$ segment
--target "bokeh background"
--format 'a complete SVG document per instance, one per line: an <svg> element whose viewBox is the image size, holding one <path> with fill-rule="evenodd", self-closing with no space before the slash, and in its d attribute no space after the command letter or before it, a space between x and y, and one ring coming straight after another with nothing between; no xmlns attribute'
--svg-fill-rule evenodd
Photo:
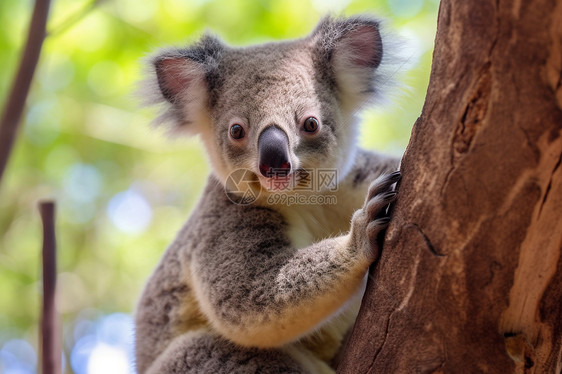
<svg viewBox="0 0 562 374"><path fill-rule="evenodd" d="M57 203L58 266L58 307L63 321L63 373L90 374L134 374L132 313L143 285L166 247L189 214L202 190L209 167L198 139L167 139L163 132L149 126L155 110L140 108L134 94L136 82L143 76L140 59L156 47L172 44L179 45L195 40L206 30L212 30L228 43L242 45L303 36L313 28L320 17L328 12L347 15L363 12L373 13L388 19L389 29L401 39L397 53L403 58L396 75L401 85L391 93L387 102L366 112L363 118L361 145L400 156L406 146L412 125L420 112L428 81L439 0L191 0L113 0L97 1L55 0L51 10L47 37L14 150L0 189L0 374L29 374L38 372L38 328L41 294L40 269L41 227L37 207L39 199L54 198ZM33 4L31 0L1 0L0 9L0 103L4 102L20 57Z"/></svg>

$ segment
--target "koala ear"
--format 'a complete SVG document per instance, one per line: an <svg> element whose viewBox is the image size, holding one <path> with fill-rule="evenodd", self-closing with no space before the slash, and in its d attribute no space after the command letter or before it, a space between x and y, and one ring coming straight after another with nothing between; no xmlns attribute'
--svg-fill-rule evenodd
<svg viewBox="0 0 562 374"><path fill-rule="evenodd" d="M328 64L328 68L341 94L341 101L355 108L372 98L377 93L376 76L376 71L381 63L383 55L383 45L378 21L367 17L357 17L345 19L334 19L326 16L319 24L312 35L317 50L323 57L324 62Z"/></svg>
<svg viewBox="0 0 562 374"><path fill-rule="evenodd" d="M158 85L162 95L167 101L173 104L179 101L182 96L188 95L190 91L197 90L201 90L201 86L205 77L205 73L202 66L186 57L161 56L154 61L154 66L157 78Z"/></svg>
<svg viewBox="0 0 562 374"><path fill-rule="evenodd" d="M209 99L210 93L217 81L218 65L223 46L216 38L206 35L197 43L187 48L181 49L167 49L161 51L151 58L150 62L152 67L152 84L153 102L163 102L165 107L164 111L158 119L158 122L173 122L175 128L185 130L189 133L197 132L198 128L208 119Z"/></svg>

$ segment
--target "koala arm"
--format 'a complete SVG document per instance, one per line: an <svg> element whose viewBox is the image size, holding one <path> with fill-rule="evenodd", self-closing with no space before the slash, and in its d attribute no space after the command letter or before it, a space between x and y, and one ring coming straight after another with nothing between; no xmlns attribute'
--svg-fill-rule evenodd
<svg viewBox="0 0 562 374"><path fill-rule="evenodd" d="M388 224L388 218L377 218L377 214L395 197L388 189L397 180L396 176L374 184L371 188L364 208L356 212L352 221L352 229L349 234L321 241L304 248L293 248L285 235L286 227L281 216L270 209L257 207L244 207L225 204L217 207L198 222L202 229L198 244L191 258L191 279L197 299L203 312L217 331L232 341L245 346L270 347L279 346L296 339L315 328L336 312L358 291L367 269L378 254L375 242L376 235ZM220 227L211 227L219 213L222 221Z"/></svg>
<svg viewBox="0 0 562 374"><path fill-rule="evenodd" d="M242 270L220 268L213 274L202 275L195 272L193 279L197 293L198 299L204 312L217 330L232 341L245 346L272 347L281 345L297 338L313 328L339 308L357 290L366 270L370 263L368 257L352 256L347 249L349 245L349 238L344 236L322 241L309 247L296 250L288 247L272 249L285 252L268 260L261 259L245 261L233 261L228 265L250 270L247 274ZM197 260L193 266L198 267Z"/></svg>

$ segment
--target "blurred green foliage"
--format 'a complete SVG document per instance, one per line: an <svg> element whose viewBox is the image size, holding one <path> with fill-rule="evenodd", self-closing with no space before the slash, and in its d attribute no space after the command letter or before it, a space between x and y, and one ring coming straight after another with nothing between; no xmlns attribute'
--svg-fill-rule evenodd
<svg viewBox="0 0 562 374"><path fill-rule="evenodd" d="M201 192L209 168L198 139L167 139L160 130L149 128L154 110L138 108L138 101L134 96L135 84L142 76L141 58L158 46L183 44L197 39L204 30L212 30L228 43L242 45L303 36L311 30L322 15L328 12L350 14L368 11L389 19L389 30L402 37L398 52L406 61L396 73L403 86L391 93L389 102L364 114L362 146L400 155L406 146L411 128L421 110L428 81L438 4L438 0L309 0L244 1L240 0L106 0L89 7L92 1L58 0L53 3L47 37L13 154L0 187L0 344L14 338L23 338L36 345L40 304L40 266L41 228L37 208L38 199L55 198L58 208L57 227L59 250L58 305L64 322L66 355L71 350L74 337L69 331L79 316L119 312L131 313L143 285L165 248L188 215ZM0 102L4 102L18 63L33 3L28 0L2 0L0 6ZM65 21L83 9L88 9L84 16L72 24Z"/></svg>

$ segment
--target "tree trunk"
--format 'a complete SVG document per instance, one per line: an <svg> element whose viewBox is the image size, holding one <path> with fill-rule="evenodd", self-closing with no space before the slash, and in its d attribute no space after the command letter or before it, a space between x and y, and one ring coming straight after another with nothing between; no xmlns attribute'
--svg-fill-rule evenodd
<svg viewBox="0 0 562 374"><path fill-rule="evenodd" d="M562 0L465 1L443 0L440 7L433 65L425 104L420 117L414 126L411 140L402 162L403 179L381 258L373 268L360 313L338 373L409 373L424 372L471 373L560 373L562 369L562 112Z"/></svg>

